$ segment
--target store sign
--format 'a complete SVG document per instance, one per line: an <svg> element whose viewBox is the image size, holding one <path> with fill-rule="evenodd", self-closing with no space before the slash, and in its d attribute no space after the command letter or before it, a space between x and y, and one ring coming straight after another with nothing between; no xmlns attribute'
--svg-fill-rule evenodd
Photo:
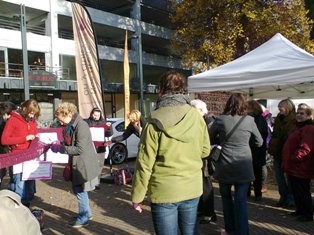
<svg viewBox="0 0 314 235"><path fill-rule="evenodd" d="M54 88L56 88L56 86L57 76L52 73L48 72L44 70L32 70L30 71L29 72L29 83L30 87L37 87L37 86L41 87L46 86Z"/></svg>

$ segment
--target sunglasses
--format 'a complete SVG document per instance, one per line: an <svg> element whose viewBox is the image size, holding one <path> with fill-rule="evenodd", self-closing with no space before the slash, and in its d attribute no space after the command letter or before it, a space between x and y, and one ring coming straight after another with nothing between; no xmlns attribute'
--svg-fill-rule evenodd
<svg viewBox="0 0 314 235"><path fill-rule="evenodd" d="M298 112L295 114L300 115L306 115L306 113L304 112Z"/></svg>

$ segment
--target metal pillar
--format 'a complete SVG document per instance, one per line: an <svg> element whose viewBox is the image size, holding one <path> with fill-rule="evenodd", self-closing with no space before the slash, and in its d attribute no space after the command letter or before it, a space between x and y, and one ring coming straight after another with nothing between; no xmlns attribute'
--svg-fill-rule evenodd
<svg viewBox="0 0 314 235"><path fill-rule="evenodd" d="M30 98L29 87L29 78L28 73L29 75L28 63L27 44L26 28L25 11L25 5L21 3L20 8L21 13L20 18L21 36L22 45L23 57L23 73L24 91L24 99L27 100Z"/></svg>
<svg viewBox="0 0 314 235"><path fill-rule="evenodd" d="M143 70L142 51L142 46L141 27L141 0L136 0L136 2L134 4L132 14L133 17L136 21L136 27L135 27L137 43L137 55L138 53L136 72L137 70L137 75L139 79L140 87L140 110L143 115L144 115L144 96L143 77Z"/></svg>

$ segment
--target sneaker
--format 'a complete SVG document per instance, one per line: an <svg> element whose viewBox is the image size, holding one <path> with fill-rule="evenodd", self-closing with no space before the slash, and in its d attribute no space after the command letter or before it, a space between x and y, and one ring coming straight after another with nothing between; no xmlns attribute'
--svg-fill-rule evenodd
<svg viewBox="0 0 314 235"><path fill-rule="evenodd" d="M202 219L198 222L201 224L209 224L211 220L211 217L204 216L203 219Z"/></svg>
<svg viewBox="0 0 314 235"><path fill-rule="evenodd" d="M294 217L300 216L300 213L296 211L294 211L289 214L290 215Z"/></svg>
<svg viewBox="0 0 314 235"><path fill-rule="evenodd" d="M73 223L77 220L77 216L74 216L73 219L72 223ZM89 216L88 220L90 221L93 220L93 216L91 216L93 215Z"/></svg>
<svg viewBox="0 0 314 235"><path fill-rule="evenodd" d="M266 186L262 186L261 192L263 193L267 192L267 190Z"/></svg>
<svg viewBox="0 0 314 235"><path fill-rule="evenodd" d="M89 225L89 223L88 222L82 223L77 221L71 226L74 228L79 228L84 227Z"/></svg>
<svg viewBox="0 0 314 235"><path fill-rule="evenodd" d="M203 219L202 219L198 222L201 224L208 224L212 221L213 222L217 221L217 217L215 213L211 216L204 216Z"/></svg>
<svg viewBox="0 0 314 235"><path fill-rule="evenodd" d="M211 217L211 221L216 222L217 220L217 216L215 212Z"/></svg>

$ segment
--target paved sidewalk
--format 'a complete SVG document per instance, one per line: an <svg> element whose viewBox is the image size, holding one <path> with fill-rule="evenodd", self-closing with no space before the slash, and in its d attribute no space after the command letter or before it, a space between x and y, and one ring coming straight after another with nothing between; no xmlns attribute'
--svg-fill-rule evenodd
<svg viewBox="0 0 314 235"><path fill-rule="evenodd" d="M131 207L130 200L130 193L131 189L130 185L124 186L120 186L102 183L100 190L90 192L90 200L93 213L93 219L88 227L77 229L71 228L67 223L76 215L77 207L77 203L76 199L70 190L71 184L63 181L62 177L63 165L54 165L53 170L53 179L48 181L37 181L37 193L35 198L31 204L33 208L42 208L45 212L46 223L43 232L44 235L57 235L61 234L82 235L131 234L135 235L154 234L150 211L147 200L142 214L137 214ZM273 207L278 199L278 195L274 184L271 181L268 186L268 190L263 196L262 202L257 203L250 199L248 203L249 212L250 234L259 234L263 235L280 234L289 234L293 235L302 234L314 234L314 222L304 223L297 222L294 218L287 214L293 210ZM219 191L215 182L215 202L218 218L218 222L204 225L199 225L201 235L211 234L218 235L223 227L223 216ZM104 174L108 172L107 165L104 170ZM130 161L130 166L134 165L134 161Z"/></svg>

